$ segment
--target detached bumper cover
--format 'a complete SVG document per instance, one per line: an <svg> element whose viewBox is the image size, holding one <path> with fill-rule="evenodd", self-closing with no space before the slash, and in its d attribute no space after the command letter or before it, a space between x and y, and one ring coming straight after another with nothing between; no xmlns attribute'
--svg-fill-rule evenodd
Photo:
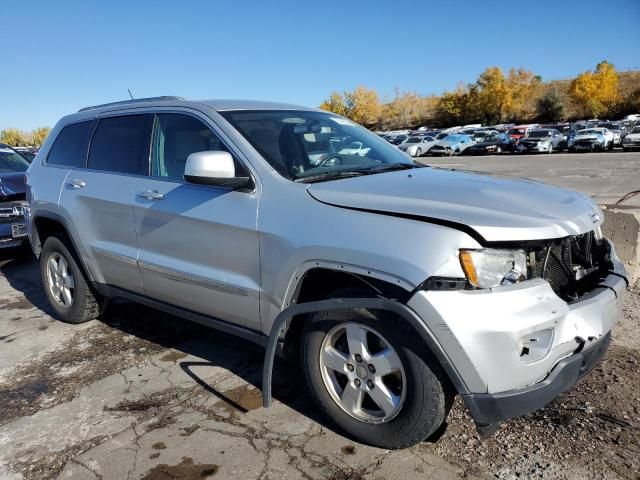
<svg viewBox="0 0 640 480"><path fill-rule="evenodd" d="M558 396L571 388L581 378L592 370L601 360L609 347L611 335L607 333L594 345L587 349L562 360L555 366L546 379L536 384L519 389L493 394L463 394L462 397L474 420L480 424L490 424L521 416L542 408Z"/></svg>

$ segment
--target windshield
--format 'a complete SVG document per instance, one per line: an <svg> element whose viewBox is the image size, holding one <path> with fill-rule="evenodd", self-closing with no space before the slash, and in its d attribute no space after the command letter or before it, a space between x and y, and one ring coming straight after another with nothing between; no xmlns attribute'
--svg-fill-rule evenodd
<svg viewBox="0 0 640 480"><path fill-rule="evenodd" d="M29 168L29 163L20 155L12 149L7 147L0 147L0 173L17 173L24 172Z"/></svg>
<svg viewBox="0 0 640 480"><path fill-rule="evenodd" d="M534 130L529 133L528 138L545 138L550 136L551 135L551 131L547 130Z"/></svg>
<svg viewBox="0 0 640 480"><path fill-rule="evenodd" d="M637 134L640 133L640 127L635 127L631 133Z"/></svg>
<svg viewBox="0 0 640 480"><path fill-rule="evenodd" d="M323 175L329 178L335 174L376 170L395 165L399 168L412 168L415 164L404 153L368 130L344 118L329 113L310 111L294 111L242 110L220 112L252 145L276 171L286 178L296 180Z"/></svg>
<svg viewBox="0 0 640 480"><path fill-rule="evenodd" d="M523 129L510 129L508 133L510 134L508 135L523 135L525 134L525 130Z"/></svg>

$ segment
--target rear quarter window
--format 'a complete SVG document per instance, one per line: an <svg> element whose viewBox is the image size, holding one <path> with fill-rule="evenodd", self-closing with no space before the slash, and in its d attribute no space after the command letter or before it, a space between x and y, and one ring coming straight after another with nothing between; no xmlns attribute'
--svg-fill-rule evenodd
<svg viewBox="0 0 640 480"><path fill-rule="evenodd" d="M46 164L66 166L80 168L85 166L88 145L94 121L86 121L65 126L58 135L47 157Z"/></svg>

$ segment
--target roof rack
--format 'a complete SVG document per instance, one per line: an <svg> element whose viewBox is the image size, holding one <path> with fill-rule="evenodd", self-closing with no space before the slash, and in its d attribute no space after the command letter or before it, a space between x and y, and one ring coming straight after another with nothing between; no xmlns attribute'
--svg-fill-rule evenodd
<svg viewBox="0 0 640 480"><path fill-rule="evenodd" d="M132 104L140 102L152 102L156 101L177 100L186 100L182 97L176 96L160 96L156 97L151 97L120 101L102 104L85 107L80 109L78 112L88 111L100 108L107 107Z"/></svg>

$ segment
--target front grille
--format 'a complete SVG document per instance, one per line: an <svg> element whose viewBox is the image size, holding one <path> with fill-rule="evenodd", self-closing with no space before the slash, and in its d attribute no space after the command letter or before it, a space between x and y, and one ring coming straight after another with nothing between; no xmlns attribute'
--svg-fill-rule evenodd
<svg viewBox="0 0 640 480"><path fill-rule="evenodd" d="M13 223L17 221L22 221L23 217L23 209L22 205L15 203L5 203L0 205L0 224L9 223Z"/></svg>
<svg viewBox="0 0 640 480"><path fill-rule="evenodd" d="M606 270L610 268L606 243L597 241L593 231L582 235L569 237L553 242L542 248L538 248L530 251L529 272L530 278L542 278L548 281L551 287L557 295L568 301L575 300L588 291L606 274Z"/></svg>

